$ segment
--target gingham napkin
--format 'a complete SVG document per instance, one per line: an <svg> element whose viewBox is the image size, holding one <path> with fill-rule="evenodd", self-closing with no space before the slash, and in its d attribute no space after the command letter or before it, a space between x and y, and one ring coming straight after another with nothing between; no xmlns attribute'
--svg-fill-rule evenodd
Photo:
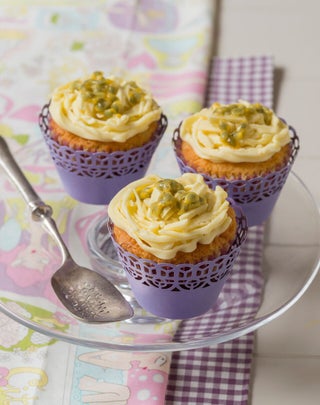
<svg viewBox="0 0 320 405"><path fill-rule="evenodd" d="M245 405L248 401L250 379L254 341L254 332L241 337L213 347L188 351L177 352L173 354L166 398L166 405L177 404ZM244 322L248 319L252 319L259 308L263 286L263 277L261 271L264 228L260 225L249 229L248 237L234 268L233 274L227 282L219 298L216 310L211 315L185 321L180 326L178 331L179 337L195 339L195 333L203 336L206 331L219 330L223 324L231 328L235 323L239 324L240 319ZM259 102L272 108L273 92L273 59L269 56L234 58L215 58L212 62L211 75L208 84L206 106L215 101L223 103L231 103L241 99L251 102Z"/></svg>

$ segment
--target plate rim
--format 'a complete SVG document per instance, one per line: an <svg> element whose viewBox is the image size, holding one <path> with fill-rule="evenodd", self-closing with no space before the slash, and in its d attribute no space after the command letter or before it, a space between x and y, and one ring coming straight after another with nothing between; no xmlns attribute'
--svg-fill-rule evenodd
<svg viewBox="0 0 320 405"><path fill-rule="evenodd" d="M320 248L316 259L315 257L315 264L313 269L311 269L304 283L293 296L282 305L273 311L259 318L253 318L250 322L223 333L203 338L198 338L193 341L181 342L174 341L174 335L172 341L157 343L129 344L127 343L112 343L105 341L77 336L77 337L69 335L63 332L47 328L14 312L10 311L4 303L0 301L0 311L15 321L35 331L53 338L69 343L99 349L115 351L123 351L156 352L160 351L165 352L172 352L176 351L197 349L214 345L229 341L254 331L262 326L266 325L283 314L297 302L304 294L312 283L318 273L320 266ZM290 171L289 178L293 177L298 184L308 196L317 217L318 228L320 231L320 211L318 206L314 197L300 177L294 171ZM15 300L10 298L12 302Z"/></svg>

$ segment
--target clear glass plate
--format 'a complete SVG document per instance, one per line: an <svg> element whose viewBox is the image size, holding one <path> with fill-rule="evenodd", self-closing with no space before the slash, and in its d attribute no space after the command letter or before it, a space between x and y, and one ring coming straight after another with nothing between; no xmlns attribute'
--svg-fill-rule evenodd
<svg viewBox="0 0 320 405"><path fill-rule="evenodd" d="M192 323L187 334L175 333L177 329L188 325L189 320L181 322L154 317L141 309L136 309L136 314L133 320L106 324L86 324L72 317L57 300L50 285L50 277L58 266L61 258L58 249L38 224L32 222L22 199L10 184L3 173L0 173L0 181L5 197L0 203L0 311L19 323L45 335L71 343L103 349L126 351L172 351L199 348L231 340L263 326L288 310L305 292L316 275L319 267L320 221L317 205L303 183L293 172L290 175L264 231L265 243L262 272L265 280L264 291L260 308L256 314L218 325L204 322L205 327L199 330L192 330ZM65 196L49 161L47 172L41 174L42 178L37 189L40 195L54 208L55 218L62 233L75 259L81 264L104 272L106 267L117 271L118 263L111 250L106 255L92 254L98 245L92 244L92 236L96 231L95 226L101 226L101 220L106 214L106 208L80 204ZM124 293L135 307L134 299L124 280ZM37 174L34 165L29 167L34 185ZM214 307L209 312L198 318L209 319ZM29 169L26 163L23 169ZM291 247L290 253L290 258L287 250Z"/></svg>

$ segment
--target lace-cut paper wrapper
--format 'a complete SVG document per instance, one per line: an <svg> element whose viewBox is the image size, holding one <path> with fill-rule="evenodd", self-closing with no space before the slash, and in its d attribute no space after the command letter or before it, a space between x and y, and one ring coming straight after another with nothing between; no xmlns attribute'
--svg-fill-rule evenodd
<svg viewBox="0 0 320 405"><path fill-rule="evenodd" d="M161 263L141 258L125 250L114 241L119 256L119 260L126 272L129 283L136 299L143 308L155 315L166 318L175 319L184 319L201 315L210 309L215 303L229 275L233 273L233 265L240 252L241 246L245 240L247 232L247 224L245 216L236 207L238 227L236 237L228 251L218 257L196 263L187 263L179 264ZM113 227L111 221L109 221L110 234L113 235Z"/></svg>
<svg viewBox="0 0 320 405"><path fill-rule="evenodd" d="M104 152L90 152L83 150L76 150L68 146L62 146L52 138L49 124L50 118L48 105L44 105L39 118L39 124L60 178L65 187L66 191L74 198L82 202L94 204L108 204L112 197L123 187L129 183L138 179L144 176L154 153L167 127L167 120L166 116L162 115L157 128L150 141L140 147L133 148L127 151L120 151L108 153Z"/></svg>
<svg viewBox="0 0 320 405"><path fill-rule="evenodd" d="M259 225L266 221L270 215L289 174L298 152L299 148L299 139L294 129L290 125L291 141L291 154L287 164L283 167L277 170L268 173L262 176L257 176L247 180L239 179L231 180L220 178L214 178L204 173L201 173L206 183L213 189L218 185L225 189L228 193L228 196L240 205L247 217L249 226ZM188 165L183 159L181 155L181 139L179 133L179 127L175 131L173 140L176 157L179 167L182 173L192 172L197 174L197 171Z"/></svg>

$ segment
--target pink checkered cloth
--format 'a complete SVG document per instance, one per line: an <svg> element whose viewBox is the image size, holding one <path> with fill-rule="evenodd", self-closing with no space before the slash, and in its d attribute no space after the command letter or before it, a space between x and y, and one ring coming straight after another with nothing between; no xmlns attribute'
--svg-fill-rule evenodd
<svg viewBox="0 0 320 405"><path fill-rule="evenodd" d="M178 404L243 405L248 404L249 389L254 341L254 333L252 332L241 337L216 346L193 350L177 352L173 354L166 398L166 405ZM264 281L261 271L264 229L262 225L250 228L247 239L234 268L233 274L227 282L219 298L216 311L212 314L184 321L178 329L179 337L195 339L196 335L202 336L207 332L221 329L221 323L231 328L235 325L239 325L239 319L244 322L249 319L253 319L259 308ZM211 74L209 78L206 105L210 105L215 101L226 103L236 102L241 99L251 102L259 102L272 108L273 94L273 61L271 56L252 57L232 59L226 58L215 58L212 63Z"/></svg>

